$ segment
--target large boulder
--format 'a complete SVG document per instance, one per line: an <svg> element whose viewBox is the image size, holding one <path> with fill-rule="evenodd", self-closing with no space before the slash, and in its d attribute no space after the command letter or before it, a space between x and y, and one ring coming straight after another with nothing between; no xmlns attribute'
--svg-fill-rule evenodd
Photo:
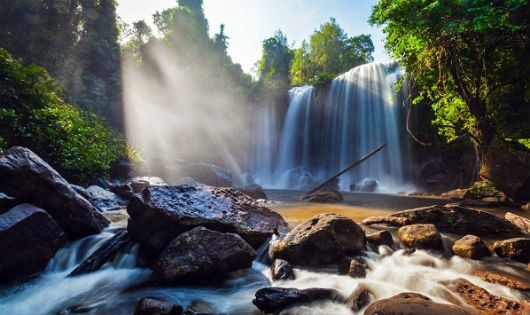
<svg viewBox="0 0 530 315"><path fill-rule="evenodd" d="M255 250L238 235L231 233L223 233L209 230L203 227L197 227L176 237L162 252L155 262L153 268L154 272L153 277L158 282L167 285L172 285L182 283L200 283L224 276L226 273L240 269L250 267L253 259L257 256Z"/></svg>
<svg viewBox="0 0 530 315"><path fill-rule="evenodd" d="M500 257L501 257L521 262L526 264L530 262L530 238L513 238L493 243L493 248L494 252Z"/></svg>
<svg viewBox="0 0 530 315"><path fill-rule="evenodd" d="M218 166L204 163L197 163L195 164L191 164L179 167L173 175L179 178L191 178L199 183L211 186L220 187L230 187L232 184L232 176L231 172Z"/></svg>
<svg viewBox="0 0 530 315"><path fill-rule="evenodd" d="M397 295L386 299L378 300L369 305L363 315L424 315L430 314L443 315L471 315L471 313L460 307L454 305L437 303L433 301L429 298L420 294L414 293L401 293Z"/></svg>
<svg viewBox="0 0 530 315"><path fill-rule="evenodd" d="M48 213L41 209L29 204L21 204L5 213L0 216L0 285L5 284L11 281L43 271L51 258L53 257L58 249L66 243L67 239L60 227Z"/></svg>
<svg viewBox="0 0 530 315"><path fill-rule="evenodd" d="M232 188L220 188L201 185L197 186L180 185L178 186L154 186L145 188L140 194L135 194L129 204L127 209L130 216L128 227L131 237L148 250L156 253L160 251L174 238L184 232L200 226L213 230L238 234L250 244L256 248L271 236L275 228L286 226L285 222L279 214L263 206L255 200Z"/></svg>
<svg viewBox="0 0 530 315"><path fill-rule="evenodd" d="M385 218L388 218L388 225L395 226L413 224L434 224L440 232L464 235L471 234L479 236L501 237L506 236L510 237L523 235L520 229L504 219L496 216L487 212L461 206L457 204L450 204L443 206L430 206L400 211L385 217L368 218L363 220L363 224L386 224Z"/></svg>
<svg viewBox="0 0 530 315"><path fill-rule="evenodd" d="M103 212L107 211L118 210L122 208L126 207L127 203L128 202L114 193L110 191L100 187L96 185L92 185L86 189L90 197L89 201L98 209Z"/></svg>
<svg viewBox="0 0 530 315"><path fill-rule="evenodd" d="M486 245L479 237L472 235L467 235L457 240L456 240L452 247L452 251L454 254L464 258L478 260L482 258L490 255L490 251Z"/></svg>
<svg viewBox="0 0 530 315"><path fill-rule="evenodd" d="M75 239L101 232L109 223L87 200L80 196L61 175L29 149L21 147L13 147L0 155L0 178L7 179L0 181L0 190L20 201L33 204L44 209L52 216L69 238Z"/></svg>
<svg viewBox="0 0 530 315"><path fill-rule="evenodd" d="M481 311L479 314L504 314L509 315L530 314L530 303L526 301L518 301L510 300L500 296L493 295L484 289L475 285L467 280L460 278L455 280L445 281L441 283L447 287L447 288L457 294L468 304Z"/></svg>
<svg viewBox="0 0 530 315"><path fill-rule="evenodd" d="M301 199L308 202L323 203L332 203L341 202L343 201L343 197L341 193L337 190L332 188L328 188L324 190L320 190L310 194L304 195Z"/></svg>
<svg viewBox="0 0 530 315"><path fill-rule="evenodd" d="M344 297L339 294L336 290L331 289L317 288L303 289L275 287L266 287L258 290L255 294L255 298L252 302L258 309L266 314L272 313L276 314L285 309L294 305L298 305L306 303L310 303L316 301L322 301L329 300L335 302L344 303L345 301Z"/></svg>
<svg viewBox="0 0 530 315"><path fill-rule="evenodd" d="M282 258L296 265L320 265L334 263L338 263L339 259L350 254L356 253L364 249L366 242L366 237L364 231L351 219L341 216L333 214L320 214L298 225L286 235L284 237L271 242L269 252L271 259Z"/></svg>
<svg viewBox="0 0 530 315"><path fill-rule="evenodd" d="M517 215L510 212L507 212L504 218L511 223L516 226L524 232L530 234L530 219L520 216Z"/></svg>
<svg viewBox="0 0 530 315"><path fill-rule="evenodd" d="M441 236L434 224L415 224L411 225L404 226L399 229L397 234L402 243L407 247L411 248L424 249L442 249L443 245Z"/></svg>
<svg viewBox="0 0 530 315"><path fill-rule="evenodd" d="M146 297L141 299L137 304L134 311L133 315L179 315L183 313L183 308L179 304L175 304L165 301L150 297Z"/></svg>

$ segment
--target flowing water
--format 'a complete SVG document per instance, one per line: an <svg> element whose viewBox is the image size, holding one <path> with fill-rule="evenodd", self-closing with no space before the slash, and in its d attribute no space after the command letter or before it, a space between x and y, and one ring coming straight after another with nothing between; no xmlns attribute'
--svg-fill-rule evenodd
<svg viewBox="0 0 530 315"><path fill-rule="evenodd" d="M296 87L289 91L289 103L280 134L277 153L275 158L266 157L264 162L264 152L257 151L257 159L261 159L256 171L256 181L266 188L293 189L311 188L317 183L336 173L381 144L385 142L386 148L340 178L339 187L343 190L350 190L350 185L355 184L354 190L362 191L371 190L370 185L377 183L376 192L394 192L412 190L412 185L406 182L410 175L410 145L405 133L403 116L407 95L407 89L404 83L402 90L396 90L396 85L404 73L403 69L393 64L372 63L356 67L332 80L328 87L317 89L311 86ZM270 136L276 130L276 126L261 126L259 134L261 139L259 148L268 147L270 151L276 144L269 141L278 137ZM268 116L259 116L260 124L272 123L268 112Z"/></svg>
<svg viewBox="0 0 530 315"><path fill-rule="evenodd" d="M13 285L0 289L0 314L27 315L65 315L69 314L122 315L131 315L137 301L143 297L150 296L181 304L185 307L198 305L216 314L242 315L261 314L251 302L258 288L269 286L294 287L299 289L315 287L336 289L345 296L349 295L360 285L369 288L373 294L373 299L387 298L401 292L417 292L428 296L437 302L461 304L460 299L441 285L440 281L464 278L484 288L493 294L512 299L527 298L521 292L485 282L470 274L477 269L495 269L520 278L527 276L516 263L508 263L492 258L486 261L471 261L457 257L445 258L441 255L419 250L407 256L401 249L396 251L386 246L368 250L366 259L369 267L366 278L359 279L338 275L336 265L318 269L295 269L296 280L271 282L269 268L256 259L251 268L232 273L226 283L207 286L181 286L160 288L141 285L151 275L149 270L135 267L136 246L129 247L99 271L71 278L66 277L74 268L114 234L113 229L103 233L74 242L59 251L43 274L24 284ZM343 315L362 314L364 310L354 313L342 305L329 302L318 302L300 308L295 314L334 314ZM361 206L352 206L347 204L329 206L313 204L314 213L327 212L339 212L346 215L362 212L363 216L387 214L390 210L376 210ZM290 201L270 203L271 207L279 210L291 224L298 222L301 214L306 215L307 206ZM300 213L296 211L297 207L304 208ZM260 253L266 252L266 248L261 248Z"/></svg>

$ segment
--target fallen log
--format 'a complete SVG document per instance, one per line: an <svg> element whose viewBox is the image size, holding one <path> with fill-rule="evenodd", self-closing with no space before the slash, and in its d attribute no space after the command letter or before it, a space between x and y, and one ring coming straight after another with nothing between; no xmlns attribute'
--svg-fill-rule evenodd
<svg viewBox="0 0 530 315"><path fill-rule="evenodd" d="M341 175L345 173L356 166L360 164L381 150L386 144L382 144L375 149L359 159L345 168L315 188L307 193L305 194L307 195L311 194L321 189L330 183Z"/></svg>
<svg viewBox="0 0 530 315"><path fill-rule="evenodd" d="M77 267L67 276L72 277L96 271L100 269L106 262L114 258L118 251L130 242L130 238L126 229L122 229L111 238L107 241Z"/></svg>

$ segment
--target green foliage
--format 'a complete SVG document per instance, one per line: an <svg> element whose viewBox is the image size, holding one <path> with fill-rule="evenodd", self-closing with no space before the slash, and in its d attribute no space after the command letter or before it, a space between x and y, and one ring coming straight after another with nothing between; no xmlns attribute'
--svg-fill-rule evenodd
<svg viewBox="0 0 530 315"><path fill-rule="evenodd" d="M319 84L327 82L342 73L356 66L373 61L372 55L374 47L369 35L361 35L349 38L339 25L336 22L332 17L330 21L322 25L310 37L309 43L303 42L301 47L295 51L293 61L290 68L291 82L292 85L312 84Z"/></svg>
<svg viewBox="0 0 530 315"><path fill-rule="evenodd" d="M263 41L262 47L262 57L257 64L258 68L257 71L261 83L279 87L284 87L289 85L289 69L293 55L293 51L289 48L286 35L279 29L273 36Z"/></svg>
<svg viewBox="0 0 530 315"><path fill-rule="evenodd" d="M121 158L127 157L127 148L124 140L112 132L103 121L94 115L81 111L73 105L65 103L59 96L61 92L57 84L48 74L45 70L35 65L23 66L20 60L14 58L5 49L0 49L0 122L0 136L3 140L0 144L3 148L16 145L28 147L35 152L69 178L78 181L85 181L99 175L105 175L109 170L111 164Z"/></svg>
<svg viewBox="0 0 530 315"><path fill-rule="evenodd" d="M529 47L528 34L529 15L528 2L523 0L476 1L458 0L382 0L375 6L370 20L372 24L383 25L387 38L386 49L406 67L418 93L415 103L430 103L436 114L434 123L449 141L464 136L473 141L481 151L485 151L494 137L519 139L529 138L530 134L528 103L530 99Z"/></svg>

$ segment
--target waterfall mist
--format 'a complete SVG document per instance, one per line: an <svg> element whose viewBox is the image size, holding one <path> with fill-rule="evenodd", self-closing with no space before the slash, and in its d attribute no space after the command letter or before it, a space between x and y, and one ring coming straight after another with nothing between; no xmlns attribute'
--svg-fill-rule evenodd
<svg viewBox="0 0 530 315"><path fill-rule="evenodd" d="M248 125L245 113L244 97L237 87L220 67L210 67L205 64L187 64L181 60L165 45L149 45L143 53L144 58L142 66L138 66L134 60L125 60L122 67L125 110L126 130L129 141L134 147L140 149L142 157L145 161L141 166L141 173L158 175L171 182L176 166L196 162L212 163L227 168L237 175L240 171L239 161L247 149L248 137Z"/></svg>

